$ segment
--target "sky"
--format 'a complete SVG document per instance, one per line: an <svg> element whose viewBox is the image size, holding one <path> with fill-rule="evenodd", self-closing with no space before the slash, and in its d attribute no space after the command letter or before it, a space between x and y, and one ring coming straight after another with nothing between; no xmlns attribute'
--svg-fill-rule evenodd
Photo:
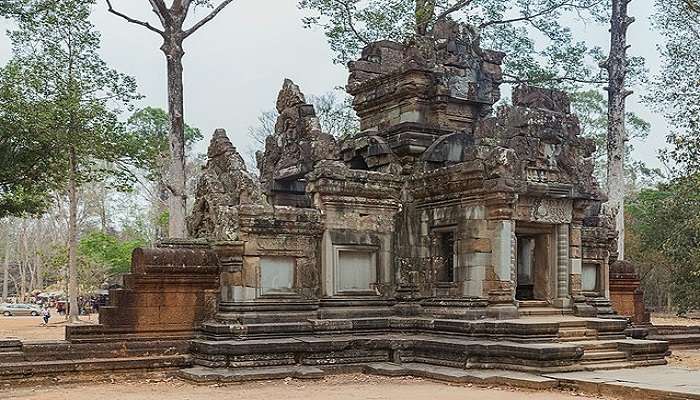
<svg viewBox="0 0 700 400"><path fill-rule="evenodd" d="M215 128L224 128L234 145L244 154L251 145L247 129L255 124L261 112L274 108L275 100L285 78L294 80L307 95L320 95L346 83L347 73L346 67L332 63L333 57L321 29L304 29L301 22L302 12L298 9L296 0L236 0L211 22L185 41L184 78L185 117L190 125L201 129L206 139L194 150L204 152ZM102 35L102 56L108 64L119 71L135 77L144 98L137 106L154 106L166 109L165 58L160 50L161 38L154 33L108 13L104 2L100 0L91 18ZM657 47L661 39L651 28L648 16L652 12L653 0L634 0L630 6L630 13L638 19L629 30L630 54L644 56L652 75L659 67ZM639 101L643 90L637 89L629 99L627 106L652 124L652 131L644 143L634 143L634 157L653 167L659 166L656 156L659 148L664 146L667 127L662 117L650 111ZM115 8L131 16L158 24L146 0L111 0ZM598 45L607 50L609 38L607 26L591 25L572 27L577 35L591 45ZM10 58L9 40L0 34L0 65ZM189 17L193 20L204 16L206 9L201 9ZM0 30L5 31L11 27L7 21L0 20Z"/></svg>

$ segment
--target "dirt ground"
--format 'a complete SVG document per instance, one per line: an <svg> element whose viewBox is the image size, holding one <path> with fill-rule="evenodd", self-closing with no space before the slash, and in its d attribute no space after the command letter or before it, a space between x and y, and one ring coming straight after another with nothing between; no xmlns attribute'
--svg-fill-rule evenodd
<svg viewBox="0 0 700 400"><path fill-rule="evenodd" d="M654 313L651 319L653 325L663 325L686 326L700 326L700 318L683 318L676 316L672 314L658 314Z"/></svg>
<svg viewBox="0 0 700 400"><path fill-rule="evenodd" d="M42 321L41 317L18 316L6 317L0 315L0 339L5 338L18 338L24 340L61 340L65 339L65 328L66 322L65 317L53 313L48 326L41 326ZM81 317L84 323L97 323L97 314Z"/></svg>
<svg viewBox="0 0 700 400"><path fill-rule="evenodd" d="M672 366L681 367L693 370L700 370L700 350L672 350L672 355L668 359L668 363Z"/></svg>
<svg viewBox="0 0 700 400"><path fill-rule="evenodd" d="M226 399L265 400L281 398L285 400L356 400L360 399L377 400L469 400L593 400L594 398L558 392L537 392L449 385L415 378L390 378L353 375L330 377L320 381L293 380L256 382L230 385L195 385L177 380L142 382L131 381L82 385L64 385L53 387L0 389L0 399L43 400L111 400L117 397L121 400L211 400Z"/></svg>

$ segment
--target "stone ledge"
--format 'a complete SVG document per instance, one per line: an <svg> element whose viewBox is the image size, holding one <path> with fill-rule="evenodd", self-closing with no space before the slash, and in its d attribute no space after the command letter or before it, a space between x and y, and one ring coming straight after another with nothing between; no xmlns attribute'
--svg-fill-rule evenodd
<svg viewBox="0 0 700 400"><path fill-rule="evenodd" d="M187 355L171 355L167 356L152 356L117 358L99 358L75 359L52 361L30 361L6 363L0 363L0 381L19 381L34 378L38 376L56 376L56 374L85 373L126 370L164 370L182 368L191 365L191 357Z"/></svg>
<svg viewBox="0 0 700 400"><path fill-rule="evenodd" d="M220 382L224 383L291 378L304 379L318 379L327 376L348 373L364 373L370 375L376 375L397 377L410 376L452 383L486 385L499 385L540 390L552 389L558 387L558 380L532 374L501 370L482 370L462 369L418 363L406 363L402 364L388 363L368 363L366 364L354 364L341 369L335 366L323 367L315 367L294 365L277 367L243 368L237 369L194 367L182 370L177 373L179 377L199 383L210 382Z"/></svg>

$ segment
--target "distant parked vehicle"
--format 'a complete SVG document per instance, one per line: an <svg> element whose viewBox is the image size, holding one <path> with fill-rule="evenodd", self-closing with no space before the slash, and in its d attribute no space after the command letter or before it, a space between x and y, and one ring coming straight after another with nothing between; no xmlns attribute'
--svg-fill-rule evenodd
<svg viewBox="0 0 700 400"><path fill-rule="evenodd" d="M0 307L0 313L5 316L39 316L41 312L40 307L30 304L2 304Z"/></svg>

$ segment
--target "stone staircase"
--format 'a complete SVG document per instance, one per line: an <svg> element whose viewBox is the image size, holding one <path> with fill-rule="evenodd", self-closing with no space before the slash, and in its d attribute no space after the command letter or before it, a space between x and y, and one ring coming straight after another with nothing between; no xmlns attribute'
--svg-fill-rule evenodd
<svg viewBox="0 0 700 400"><path fill-rule="evenodd" d="M590 340L592 341L574 342L584 348L584 354L581 359L581 363L585 365L605 363L618 363L627 361L628 357L628 353L618 350L618 341L606 341Z"/></svg>
<svg viewBox="0 0 700 400"><path fill-rule="evenodd" d="M400 317L353 319L311 320L296 324L252 325L243 326L236 331L212 330L192 341L191 351L196 374L183 373L185 377L195 380L215 380L223 375L234 379L252 379L256 376L277 375L285 368L300 367L313 367L325 370L331 366L336 369L359 368L371 363L392 363L401 366L405 364L448 367L460 369L505 370L535 373L580 371L658 365L664 365L668 349L667 342L631 339L626 336L627 320L621 319L586 318L557 314L557 310L535 303L529 303L524 309L544 309L547 313L510 320L468 320Z"/></svg>
<svg viewBox="0 0 700 400"><path fill-rule="evenodd" d="M191 365L191 358L188 353L189 344L185 341L171 341L149 342L130 341L76 344L65 341L21 341L17 339L0 340L0 382L33 379L46 376L55 377L67 377L69 373L74 377L81 374L86 375L117 371L125 372L180 369Z"/></svg>
<svg viewBox="0 0 700 400"><path fill-rule="evenodd" d="M675 349L696 349L700 348L700 326L680 326L662 325L649 328L649 339L668 341L670 346Z"/></svg>
<svg viewBox="0 0 700 400"><path fill-rule="evenodd" d="M22 342L17 339L9 339L5 340L0 340L0 363L13 362L18 362L24 360L24 355L22 351Z"/></svg>
<svg viewBox="0 0 700 400"><path fill-rule="evenodd" d="M584 353L579 362L584 369L606 369L642 366L661 365L666 364L663 355L667 350L662 346L651 352L656 355L649 354L642 357L635 357L634 347L645 344L657 345L662 342L649 340L645 341L628 338L624 333L624 324L616 320L594 319L573 319L560 321L559 342L575 345L581 347ZM603 334L598 331L600 327L604 328ZM614 327L616 323L618 325L617 332Z"/></svg>

